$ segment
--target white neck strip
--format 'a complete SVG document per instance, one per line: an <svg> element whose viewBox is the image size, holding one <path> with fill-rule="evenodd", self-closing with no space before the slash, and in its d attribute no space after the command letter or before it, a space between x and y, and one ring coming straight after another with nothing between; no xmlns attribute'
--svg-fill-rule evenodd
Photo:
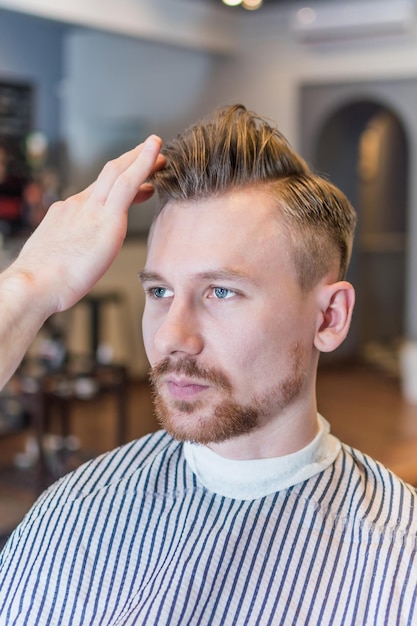
<svg viewBox="0 0 417 626"><path fill-rule="evenodd" d="M335 459L340 450L341 445L338 439L330 434L330 427L328 423L322 416L318 414L319 431L315 438L304 448L292 454L274 458L246 460L232 460L220 456L205 446L188 442L184 442L184 452L186 460L194 473L202 484L211 491L225 497L243 500L254 500L285 489L310 478L326 469Z"/></svg>

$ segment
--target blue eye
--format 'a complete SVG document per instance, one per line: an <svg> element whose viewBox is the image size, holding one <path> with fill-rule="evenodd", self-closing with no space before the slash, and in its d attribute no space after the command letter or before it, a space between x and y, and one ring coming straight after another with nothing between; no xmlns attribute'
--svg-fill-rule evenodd
<svg viewBox="0 0 417 626"><path fill-rule="evenodd" d="M225 299L234 295L235 292L226 288L220 287L216 287L215 286L214 291L215 296L219 299Z"/></svg>
<svg viewBox="0 0 417 626"><path fill-rule="evenodd" d="M151 289L151 291L155 298L162 298L167 297L172 294L171 293L168 289L161 287L156 287Z"/></svg>

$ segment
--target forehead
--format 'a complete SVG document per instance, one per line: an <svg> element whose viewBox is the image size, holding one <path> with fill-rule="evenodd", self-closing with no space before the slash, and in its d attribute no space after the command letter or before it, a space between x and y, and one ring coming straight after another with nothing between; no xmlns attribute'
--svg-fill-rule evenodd
<svg viewBox="0 0 417 626"><path fill-rule="evenodd" d="M253 275L257 272L273 271L278 264L290 271L288 239L276 201L267 193L254 190L234 192L221 197L179 203L173 202L166 205L156 220L152 228L149 240L146 269L164 274L173 273L185 273L189 274L227 268L234 271Z"/></svg>
<svg viewBox="0 0 417 626"><path fill-rule="evenodd" d="M233 192L222 196L184 202L170 202L164 207L152 226L149 241L149 248L159 244L163 240L177 238L184 239L188 236L189 243L199 238L207 240L212 239L220 241L232 232L233 236L228 245L241 240L251 239L253 246L257 244L256 235L267 237L269 232L277 237L282 228L278 203L266 192L249 189Z"/></svg>

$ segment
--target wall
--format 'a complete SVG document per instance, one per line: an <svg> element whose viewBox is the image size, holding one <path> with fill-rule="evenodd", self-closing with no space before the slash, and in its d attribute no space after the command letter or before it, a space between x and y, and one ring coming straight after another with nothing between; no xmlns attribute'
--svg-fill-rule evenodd
<svg viewBox="0 0 417 626"><path fill-rule="evenodd" d="M104 309L103 318L103 325L100 341L105 345L110 347L115 360L127 363L131 375L137 378L144 378L149 367L143 344L141 329L141 321L144 304L143 289L138 279L137 274L144 266L146 258L146 241L138 239L126 241L120 253L112 265L92 292L93 294L116 293L121 295L122 301L121 305L110 305ZM88 309L81 301L66 317L67 330L73 352L83 354L90 343L89 328L89 314Z"/></svg>
<svg viewBox="0 0 417 626"><path fill-rule="evenodd" d="M195 24L184 39L187 45L160 44L145 37L140 39L108 30L95 30L43 19L1 9L0 32L0 73L6 78L29 81L36 85L37 95L35 114L35 127L45 132L52 144L65 136L66 165L65 170L66 192L74 191L91 182L105 160L134 145L150 132L156 132L168 138L222 101L222 77L216 88L218 68L229 63L229 53L225 52L232 44L232 37L222 35L226 20L212 30L207 19L205 36L200 39L201 49L196 49L200 24ZM126 307L121 311L124 334L118 332L119 324L115 311L110 311L106 326L105 339L111 343L116 357L127 359L132 375L143 376L147 368L140 332L140 320L143 303L142 290L135 277L144 262L146 243L143 233L149 225L152 203L146 207L134 208L129 219L129 232L142 236L128 239L115 263L97 287L97 291L119 290L126 298ZM84 351L88 338L86 334L86 312L81 304L68 317L70 342L73 351ZM179 34L171 15L170 28L175 39ZM101 17L111 7L102 7ZM164 13L167 29L169 12ZM35 1L28 9L37 6Z"/></svg>
<svg viewBox="0 0 417 626"><path fill-rule="evenodd" d="M72 0L65 3L73 11L71 19L74 24L77 5L81 16L79 23L90 24L95 14L103 29L111 30L111 19L119 32L138 35L141 24L148 24L148 31L138 39L100 31L78 30L69 32L65 41L65 87L62 91L63 127L68 136L71 159L72 183L79 184L99 167L99 151L102 157L116 137L120 142L148 132L159 132L166 138L219 103L240 101L279 122L279 126L295 146L300 147L299 89L302 84L315 83L417 77L417 40L415 34L329 43L312 46L302 45L293 38L290 27L291 11L267 9L251 14L233 13L233 24L229 13L220 20L197 14L197 3L165 2L155 0L151 3L127 0L115 5L105 0L86 2ZM409 318L417 319L417 279L415 275L417 246L411 248L409 288L410 297ZM32 11L37 5L50 12L63 10L64 4L51 1L1 0L0 5L11 5ZM193 7L193 28L176 27L189 6ZM412 240L417 243L417 202L413 201ZM125 19L133 20L134 11L143 18L129 31ZM124 269L130 265L129 256L122 251L120 262ZM45 103L39 118L43 125L48 118ZM50 92L55 99L56 82L50 81ZM165 32L171 44L159 43ZM131 228L141 230L142 226L134 221ZM157 35L158 15L163 26ZM104 126L109 134L103 146ZM173 14L174 6L178 9L176 18ZM4 38L0 32L0 48ZM355 4L360 12L361 2ZM414 170L410 177L417 179ZM380 3L375 2L376 12Z"/></svg>
<svg viewBox="0 0 417 626"><path fill-rule="evenodd" d="M174 135L187 124L206 112L206 100L208 85L213 85L212 76L216 66L224 56L219 54L154 43L102 31L73 29L65 39L64 51L65 65L65 87L61 104L63 127L68 157L67 174L72 190L82 188L93 180L105 161L134 146L150 133L158 133L165 139ZM149 221L149 209L132 212L129 227L130 233L143 231Z"/></svg>
<svg viewBox="0 0 417 626"><path fill-rule="evenodd" d="M240 47L234 70L234 78L236 89L249 105L277 120L288 138L298 147L299 143L299 108L298 89L304 83L340 82L347 80L370 80L417 76L417 37L415 23L411 25L410 32L400 36L393 35L338 39L309 45L301 43L293 33L291 25L295 10L283 11L266 9L253 16L243 16L240 26ZM350 6L356 11L361 12L361 1L341 3L340 15L343 20L343 5ZM395 5L395 1L385 3L374 0L376 14L382 11L384 4Z"/></svg>
<svg viewBox="0 0 417 626"><path fill-rule="evenodd" d="M325 84L362 81L365 90L373 82L417 78L417 39L415 22L411 27L410 32L401 36L372 37L367 39L348 39L312 45L300 44L291 33L290 15L280 15L265 11L260 12L255 21L245 20L242 26L241 48L234 67L235 87L239 98L250 106L278 121L280 127L296 148L301 149L300 87L305 84ZM408 232L409 244L407 267L407 337L417 342L417 142L416 138L417 126L414 97L409 97L402 103L402 109L407 110L407 130L414 138L410 153L410 179ZM393 85L390 98L388 87L385 99L388 103L394 96L395 87ZM379 5L375 1L376 11Z"/></svg>
<svg viewBox="0 0 417 626"><path fill-rule="evenodd" d="M43 131L47 136L51 144L57 144L60 138L60 92L62 72L62 43L66 30L65 25L7 11L0 10L0 80L22 82L32 84L35 89L34 116L34 129Z"/></svg>
<svg viewBox="0 0 417 626"><path fill-rule="evenodd" d="M51 0L0 0L0 7L27 14L47 18L67 24L93 28L139 38L146 41L154 41L165 44L169 43L201 50L231 51L235 47L235 14L221 4L188 0L116 0L67 0L63 1Z"/></svg>

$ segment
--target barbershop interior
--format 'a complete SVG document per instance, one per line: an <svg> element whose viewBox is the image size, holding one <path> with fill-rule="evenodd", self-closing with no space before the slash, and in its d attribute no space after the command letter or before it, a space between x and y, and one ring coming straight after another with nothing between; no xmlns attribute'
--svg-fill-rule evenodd
<svg viewBox="0 0 417 626"><path fill-rule="evenodd" d="M239 103L272 119L310 166L341 188L358 212L358 223L348 276L356 291L356 303L349 336L334 353L321 355L317 384L318 408L338 438L381 461L410 484L417 486L417 170L417 0L229 0L95 0L55 2L48 0L0 0L0 269L8 267L52 203L84 189L95 179L105 162L133 147L153 132L167 140L220 105ZM67 472L99 454L160 428L154 416L140 323L145 299L137 275L144 265L155 200L130 208L127 236L118 257L93 290L70 310L53 316L43 325L18 370L0 393L0 543L6 539L44 489Z"/></svg>

